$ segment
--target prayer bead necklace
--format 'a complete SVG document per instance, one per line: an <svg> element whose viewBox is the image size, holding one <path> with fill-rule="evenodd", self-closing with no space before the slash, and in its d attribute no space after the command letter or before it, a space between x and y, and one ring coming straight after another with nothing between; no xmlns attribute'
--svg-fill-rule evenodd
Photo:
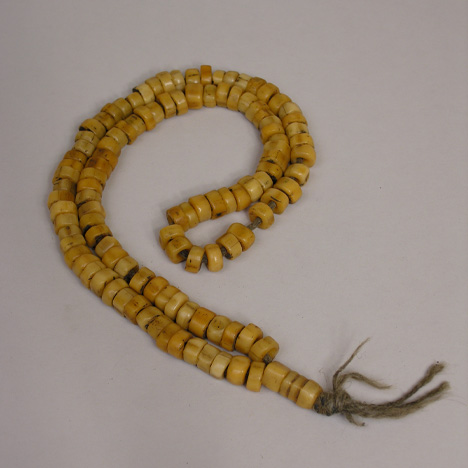
<svg viewBox="0 0 468 468"><path fill-rule="evenodd" d="M357 373L342 373L360 347L333 377L333 392L324 392L318 383L305 377L274 360L279 348L278 343L254 324L245 325L200 306L164 278L143 267L124 250L105 222L105 210L101 203L101 196L107 180L116 166L122 149L147 130L152 130L165 119L184 114L193 109L218 106L241 112L260 132L263 149L255 174L242 177L236 184L192 197L167 211L169 225L160 230L159 243L173 263L185 262L185 270L197 273L203 263L212 272L222 270L224 258L232 260L251 247L255 239L254 228L268 229L286 208L299 200L316 157L313 140L309 134L307 121L298 105L274 85L260 78L232 71L214 71L206 64L197 69L159 73L134 88L130 95L105 105L98 114L81 124L72 149L65 154L53 177L53 189L48 198L50 214L66 263L86 287L153 338L160 349L218 379L226 378L230 383L258 392L262 385L303 407L324 414L342 413L355 424L354 415L365 417L398 417L409 413L440 397L449 385L445 382L416 400L407 401L419 388L429 382L444 367L439 364L431 366L424 377L401 399L379 405L354 401L342 387L347 378L362 380L379 388L377 383ZM251 225L233 224L216 242L202 247L193 245L184 233L202 222L248 208Z"/></svg>

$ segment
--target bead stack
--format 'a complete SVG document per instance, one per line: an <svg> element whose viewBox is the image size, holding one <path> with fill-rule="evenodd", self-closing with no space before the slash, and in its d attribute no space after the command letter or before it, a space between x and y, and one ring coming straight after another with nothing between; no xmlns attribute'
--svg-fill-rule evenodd
<svg viewBox="0 0 468 468"><path fill-rule="evenodd" d="M243 385L251 391L259 391L262 385L305 408L312 409L322 390L318 384L274 360L279 348L278 343L253 324L244 325L202 307L165 279L139 264L121 245L105 222L106 213L101 203L102 193L107 180L117 165L121 150L146 131L154 128L165 119L184 114L193 109L218 106L241 112L259 129L264 148L255 174L241 178L236 184L193 197L166 212L170 224L160 231L159 242L173 263L184 262L186 271L197 273L204 262L210 271L219 271L223 266L223 258L234 259L250 248L256 238L253 231L256 227L267 229L274 223L274 214L280 214L302 196L301 186L307 182L310 168L315 162L314 143L308 132L307 122L299 107L274 85L260 78L232 71L213 70L205 64L198 69L189 69L183 74L177 70L159 73L134 88L128 96L105 105L97 115L84 121L80 126L72 149L65 154L53 177L53 188L48 200L50 215L66 263L86 287L90 289L108 305L149 334L160 349L195 366L218 379L226 378L233 385ZM215 243L201 247L193 245L184 233L201 222L248 208L251 223L247 226L235 222Z"/></svg>

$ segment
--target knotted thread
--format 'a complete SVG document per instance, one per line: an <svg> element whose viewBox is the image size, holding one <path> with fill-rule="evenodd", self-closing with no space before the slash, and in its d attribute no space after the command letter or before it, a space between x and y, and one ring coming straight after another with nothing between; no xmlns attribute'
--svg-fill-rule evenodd
<svg viewBox="0 0 468 468"><path fill-rule="evenodd" d="M440 399L443 393L449 389L449 383L445 381L413 401L407 400L426 385L439 373L444 369L444 364L438 362L429 367L424 376L409 390L398 399L380 404L372 404L353 399L344 389L345 382L349 379L363 382L375 388L386 389L390 387L382 384L359 373L351 372L343 374L343 372L369 339L359 345L349 358L335 373L333 377L333 392L323 392L318 398L313 408L317 413L329 416L338 413L343 414L350 423L361 426L366 425L362 422L356 420L354 416L359 416L365 418L400 418L418 410L432 402Z"/></svg>

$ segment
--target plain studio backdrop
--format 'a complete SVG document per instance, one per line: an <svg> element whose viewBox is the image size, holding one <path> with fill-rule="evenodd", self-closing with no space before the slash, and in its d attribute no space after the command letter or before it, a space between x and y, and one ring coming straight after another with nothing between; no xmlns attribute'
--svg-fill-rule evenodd
<svg viewBox="0 0 468 468"><path fill-rule="evenodd" d="M173 1L3 1L0 21L1 81L1 212L0 455L1 467L286 467L466 467L468 431L468 293L468 131L468 3L463 0L405 0ZM166 225L165 210L197 194L232 184L254 171L262 148L257 131L241 114L218 108L201 110L164 122L122 152L119 165L107 185L103 199L108 223L116 237L135 258L182 289L197 303L243 323L254 322L280 343L279 361L330 388L333 372L363 339L372 337L350 368L393 385L384 393L354 382L346 388L357 398L375 402L398 397L437 359L448 365L432 386L449 379L452 390L440 401L402 420L369 420L365 429L352 426L342 416L326 417L302 409L265 388L257 394L215 379L157 350L152 340L85 289L64 264L46 205L54 170L69 147L81 122L159 71L197 67L204 64L266 78L301 106L316 144L318 157L301 200L282 214L268 231L257 230L254 247L219 272L191 275L169 261L156 242L159 229ZM219 237L233 220L247 222L245 213L206 223L188 235L202 246Z"/></svg>

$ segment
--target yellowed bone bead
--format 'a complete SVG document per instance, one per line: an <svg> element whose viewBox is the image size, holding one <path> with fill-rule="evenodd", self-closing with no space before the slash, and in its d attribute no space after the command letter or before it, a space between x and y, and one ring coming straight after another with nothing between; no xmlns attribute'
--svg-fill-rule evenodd
<svg viewBox="0 0 468 468"><path fill-rule="evenodd" d="M114 126L116 122L114 118L109 114L105 112L100 112L93 117L105 126L104 127L108 130Z"/></svg>
<svg viewBox="0 0 468 468"><path fill-rule="evenodd" d="M263 375L262 384L269 389L275 392L279 392L281 384L290 371L290 369L277 361L274 361L266 365L266 367Z"/></svg>
<svg viewBox="0 0 468 468"><path fill-rule="evenodd" d="M288 207L289 203L289 199L287 195L283 192L275 188L269 188L264 194L261 198L261 202L268 204L274 201L275 205L272 209L275 214L279 214L283 213L286 208Z"/></svg>
<svg viewBox="0 0 468 468"><path fill-rule="evenodd" d="M118 261L114 267L114 271L115 271L120 275L127 281L130 281L131 277L138 271L139 266L138 262L134 258L130 256L126 256Z"/></svg>
<svg viewBox="0 0 468 468"><path fill-rule="evenodd" d="M243 93L243 89L240 87L236 85L234 85L230 90L226 104L228 109L235 111L239 110L238 109L238 103L240 98Z"/></svg>
<svg viewBox="0 0 468 468"><path fill-rule="evenodd" d="M115 265L123 258L127 256L128 256L128 252L123 249L122 247L116 246L111 248L101 257L103 263L109 268L110 268L114 269Z"/></svg>
<svg viewBox="0 0 468 468"><path fill-rule="evenodd" d="M167 352L178 359L183 360L183 352L186 345L189 340L193 338L192 334L191 334L185 330L180 329L171 337L168 343L167 348Z"/></svg>
<svg viewBox="0 0 468 468"><path fill-rule="evenodd" d="M137 294L125 305L123 315L129 320L136 325L136 318L139 313L145 308L151 306L151 303L142 295Z"/></svg>
<svg viewBox="0 0 468 468"><path fill-rule="evenodd" d="M260 161L262 162L264 161L278 165L283 173L286 169L290 161L290 153L285 153L281 151L277 150L268 150L262 154Z"/></svg>
<svg viewBox="0 0 468 468"><path fill-rule="evenodd" d="M245 117L251 122L253 122L255 118L255 117L261 110L265 110L267 112L267 116L269 110L267 105L263 102L259 100L255 100L257 101L252 102L248 108L245 113Z"/></svg>
<svg viewBox="0 0 468 468"><path fill-rule="evenodd" d="M238 336L245 326L241 322L233 321L227 325L225 329L220 342L220 346L229 351L233 351L235 348L235 344Z"/></svg>
<svg viewBox="0 0 468 468"><path fill-rule="evenodd" d="M208 343L204 340L200 338L194 337L189 340L186 344L183 351L183 360L189 364L196 365L200 354L203 349Z"/></svg>
<svg viewBox="0 0 468 468"><path fill-rule="evenodd" d="M66 152L63 159L66 160L68 159L77 161L84 165L86 162L88 158L84 154L79 151L73 149Z"/></svg>
<svg viewBox="0 0 468 468"><path fill-rule="evenodd" d="M249 352L249 357L254 361L263 361L267 363L271 362L275 357L279 350L279 346L277 342L271 337L267 336L255 342L252 346Z"/></svg>
<svg viewBox="0 0 468 468"><path fill-rule="evenodd" d="M179 291L171 297L171 299L165 304L164 312L167 316L173 320L175 320L178 312L181 307L188 301L189 297L185 294L183 292Z"/></svg>
<svg viewBox="0 0 468 468"><path fill-rule="evenodd" d="M72 213L63 213L65 214L60 214L56 216L54 223L54 229L56 234L63 228L67 226L78 225L79 225L78 219L77 215L76 215Z"/></svg>
<svg viewBox="0 0 468 468"><path fill-rule="evenodd" d="M299 406L306 409L312 409L317 398L322 392L322 389L319 384L312 380L308 380L304 386L300 390L296 403Z"/></svg>
<svg viewBox="0 0 468 468"><path fill-rule="evenodd" d="M257 179L251 176L247 176L238 181L248 193L252 202L258 201L263 194L263 190L262 185Z"/></svg>
<svg viewBox="0 0 468 468"><path fill-rule="evenodd" d="M184 237L185 233L183 227L178 224L173 224L164 227L160 230L159 237L159 242L162 248L165 249L168 243L174 239L178 237Z"/></svg>
<svg viewBox="0 0 468 468"><path fill-rule="evenodd" d="M156 339L156 344L158 348L165 352L168 352L168 344L171 339L177 332L181 330L180 326L175 323L171 323L164 328L159 334Z"/></svg>
<svg viewBox="0 0 468 468"><path fill-rule="evenodd" d="M101 297L106 286L112 281L117 278L118 278L118 274L113 271L112 269L108 268L104 268L97 272L93 277L90 282L90 288L97 296Z"/></svg>
<svg viewBox="0 0 468 468"><path fill-rule="evenodd" d="M219 245L215 244L207 244L205 247L205 254L207 258L207 267L209 271L214 272L220 271L223 267L223 256Z"/></svg>
<svg viewBox="0 0 468 468"><path fill-rule="evenodd" d="M222 198L226 206L226 214L232 213L232 212L236 211L237 207L237 203L235 198L231 191L227 188L225 187L221 187L223 188L218 189L218 191Z"/></svg>
<svg viewBox="0 0 468 468"><path fill-rule="evenodd" d="M183 213L184 214L188 221L188 229L196 227L199 223L199 220L196 212L192 206L187 202L184 202L179 205Z"/></svg>
<svg viewBox="0 0 468 468"><path fill-rule="evenodd" d="M203 95L203 104L206 108L207 107L211 108L216 106L216 92L217 86L212 84L207 84L209 85L204 86Z"/></svg>
<svg viewBox="0 0 468 468"><path fill-rule="evenodd" d="M223 77L223 82L233 85L239 75L239 73L235 71L229 71L225 73Z"/></svg>
<svg viewBox="0 0 468 468"><path fill-rule="evenodd" d="M316 154L315 149L312 145L304 144L303 145L295 146L291 149L291 160L293 163L300 162L310 167L314 165L316 161Z"/></svg>
<svg viewBox="0 0 468 468"><path fill-rule="evenodd" d="M118 291L114 298L112 302L113 307L123 316L125 307L137 294L135 291L127 286Z"/></svg>
<svg viewBox="0 0 468 468"><path fill-rule="evenodd" d="M209 65L201 65L200 70L200 82L203 86L212 84L212 67Z"/></svg>
<svg viewBox="0 0 468 468"><path fill-rule="evenodd" d="M143 291L143 295L154 304L156 298L162 290L168 286L169 282L164 278L160 276L156 276L149 281L146 285Z"/></svg>
<svg viewBox="0 0 468 468"><path fill-rule="evenodd" d="M249 218L252 223L256 218L261 218L261 224L258 226L262 229L267 229L273 225L274 221L274 214L271 208L266 204L262 202L258 202L253 205L249 208Z"/></svg>
<svg viewBox="0 0 468 468"><path fill-rule="evenodd" d="M174 323L168 317L163 314L155 316L153 320L149 322L146 328L147 332L155 341L159 335L165 327Z"/></svg>
<svg viewBox="0 0 468 468"><path fill-rule="evenodd" d="M185 87L185 80L184 76L181 72L180 70L172 70L170 73L173 82L177 90L183 91Z"/></svg>
<svg viewBox="0 0 468 468"><path fill-rule="evenodd" d="M104 136L99 142L96 148L96 150L101 148L102 149L106 149L110 151L116 155L117 156L119 156L121 152L121 149L118 143L113 138L106 136ZM121 122L125 121L121 121L116 124L117 127ZM128 144L131 144L130 140Z"/></svg>
<svg viewBox="0 0 468 468"><path fill-rule="evenodd" d="M94 118L89 118L91 119L86 119L79 127L80 132L81 131L90 131L93 133L100 139L104 136L107 131L106 127L99 121L98 120Z"/></svg>
<svg viewBox="0 0 468 468"><path fill-rule="evenodd" d="M100 214L105 217L106 213L100 201L90 201L81 205L79 209L78 210L78 214L80 217L90 213L96 213Z"/></svg>
<svg viewBox="0 0 468 468"><path fill-rule="evenodd" d="M185 71L185 80L186 84L190 84L192 83L199 84L200 82L200 73L198 69L194 68L190 68Z"/></svg>
<svg viewBox="0 0 468 468"><path fill-rule="evenodd" d="M143 106L140 106L134 109L134 113L143 121L145 125L145 129L148 131L153 129L155 128L157 123L152 111L147 105Z"/></svg>
<svg viewBox="0 0 468 468"><path fill-rule="evenodd" d="M215 85L217 85L222 82L224 77L225 71L221 70L216 70L212 75L212 80Z"/></svg>
<svg viewBox="0 0 468 468"><path fill-rule="evenodd" d="M202 338L206 338L206 332L211 321L216 317L215 313L203 307L199 307L193 315L190 321L189 325L188 330L196 336Z"/></svg>
<svg viewBox="0 0 468 468"><path fill-rule="evenodd" d="M231 87L230 83L222 82L217 85L216 96L216 102L217 106L222 107L227 107L227 101L229 93Z"/></svg>
<svg viewBox="0 0 468 468"><path fill-rule="evenodd" d="M164 110L161 106L161 105L156 102L152 102L146 106L152 113L155 120L157 124L164 120L165 117Z"/></svg>
<svg viewBox="0 0 468 468"><path fill-rule="evenodd" d="M197 303L190 301L188 301L180 308L177 314L176 321L183 329L188 329L189 323L192 317L195 312L199 307Z"/></svg>
<svg viewBox="0 0 468 468"><path fill-rule="evenodd" d="M78 170L80 173L83 168L83 164L80 161L72 159L63 159L59 164L58 168L69 166L76 170Z"/></svg>
<svg viewBox="0 0 468 468"><path fill-rule="evenodd" d="M93 132L86 130L82 130L84 131L78 131L76 135L75 136L75 142L80 140L84 140L89 142L90 143L95 147L99 141L99 139Z"/></svg>
<svg viewBox="0 0 468 468"><path fill-rule="evenodd" d="M168 284L165 288L163 288L159 294L155 297L154 303L157 308L163 311L165 309L166 305L169 301L176 293L180 292L180 290L174 286Z"/></svg>
<svg viewBox="0 0 468 468"><path fill-rule="evenodd" d="M192 246L188 254L186 261L185 270L191 273L198 273L201 267L203 257L205 252L204 248L197 246Z"/></svg>
<svg viewBox="0 0 468 468"><path fill-rule="evenodd" d="M104 187L107 180L107 177L105 173L96 169L97 168L89 167L85 167L81 172L80 176L80 180L83 179L93 178L95 179Z"/></svg>
<svg viewBox="0 0 468 468"><path fill-rule="evenodd" d="M146 104L147 104L154 101L155 100L155 96L151 87L146 83L142 83L134 88L133 89L134 92L139 92L142 97L145 105Z"/></svg>
<svg viewBox="0 0 468 468"><path fill-rule="evenodd" d="M295 135L290 138L290 143L291 147L298 146L305 144L309 145L314 146L314 141L310 134L308 133L300 133Z"/></svg>
<svg viewBox="0 0 468 468"><path fill-rule="evenodd" d="M299 184L294 180L288 177L282 177L275 183L274 187L283 192L287 195L291 204L295 203L301 198L302 194L302 190Z"/></svg>
<svg viewBox="0 0 468 468"><path fill-rule="evenodd" d="M68 267L71 269L75 261L82 255L87 254L91 254L91 250L86 246L75 246L77 247L73 247L67 251L64 255L64 259Z"/></svg>
<svg viewBox="0 0 468 468"><path fill-rule="evenodd" d="M293 112L289 114L286 114L281 120L282 123L285 129L288 126L293 123L297 123L308 124L307 120L304 115L300 112Z"/></svg>
<svg viewBox="0 0 468 468"><path fill-rule="evenodd" d="M307 383L308 379L302 375L298 375L292 382L290 385L289 391L287 397L287 398L295 403L296 403L299 394L304 385Z"/></svg>
<svg viewBox="0 0 468 468"><path fill-rule="evenodd" d="M265 118L269 117L274 116L270 109L269 109L265 106L266 107L262 108L257 112L256 112L251 121L256 126L254 127L259 128L260 124Z"/></svg>
<svg viewBox="0 0 468 468"><path fill-rule="evenodd" d="M49 194L48 199L48 208L50 209L51 206L55 203L59 201L74 201L75 198L73 194L70 192L65 191L61 190L54 190Z"/></svg>
<svg viewBox="0 0 468 468"><path fill-rule="evenodd" d="M278 112L278 116L281 120L282 119L288 114L294 113L297 112L302 112L302 111L299 106L295 103L291 101L292 102L288 102L284 103L279 109Z"/></svg>
<svg viewBox="0 0 468 468"><path fill-rule="evenodd" d="M174 263L180 263L184 261L186 257L179 254L184 251L190 251L193 245L188 238L184 237L177 237L170 241L166 246L165 251L170 260Z"/></svg>
<svg viewBox="0 0 468 468"><path fill-rule="evenodd" d="M118 160L118 153L115 153L110 150L106 148L101 148L97 147L93 155L93 158L99 158L104 160L110 164L112 168L112 171L117 166Z"/></svg>
<svg viewBox="0 0 468 468"><path fill-rule="evenodd" d="M257 97L261 100L267 103L268 103L272 96L279 93L279 91L278 87L271 83L266 83L258 88L257 93Z"/></svg>
<svg viewBox="0 0 468 468"><path fill-rule="evenodd" d="M216 315L211 322L210 322L206 332L206 336L208 340L217 345L219 345L221 341L225 329L232 321L227 317L220 315Z"/></svg>
<svg viewBox="0 0 468 468"><path fill-rule="evenodd" d="M242 385L245 383L249 369L251 364L251 360L245 356L233 356L230 362L226 372L226 378L231 384L236 385Z"/></svg>
<svg viewBox="0 0 468 468"><path fill-rule="evenodd" d="M223 379L225 375L228 366L229 366L232 356L225 352L220 352L213 360L209 371L210 375L217 379Z"/></svg>
<svg viewBox="0 0 468 468"><path fill-rule="evenodd" d="M70 249L77 246L82 245L86 245L86 241L84 237L80 234L77 234L63 238L60 242L60 248L63 254L64 253L65 253Z"/></svg>
<svg viewBox="0 0 468 468"><path fill-rule="evenodd" d="M136 128L131 125L126 121L129 117L126 119L118 122L114 128L123 132L127 138L127 141L129 145L133 144L133 143L138 137L139 136L137 131ZM114 138L111 138L116 144L119 148L119 150L121 149L119 144L118 144Z"/></svg>
<svg viewBox="0 0 468 468"><path fill-rule="evenodd" d="M241 330L237 338L235 344L235 349L239 352L248 355L249 351L254 343L263 337L263 333L261 329L257 326L251 323Z"/></svg>
<svg viewBox="0 0 468 468"><path fill-rule="evenodd" d="M255 94L251 93L247 91L244 91L238 102L238 111L245 114L246 112L249 108L252 103L258 100L258 99Z"/></svg>
<svg viewBox="0 0 468 468"><path fill-rule="evenodd" d="M260 184L262 188L263 193L264 192L268 189L273 186L273 182L270 176L265 172L261 171L257 171L253 176Z"/></svg>
<svg viewBox="0 0 468 468"><path fill-rule="evenodd" d="M73 194L77 193L76 192L76 184L74 181L67 179L60 179L53 183L53 190L56 191L67 191Z"/></svg>
<svg viewBox="0 0 468 468"><path fill-rule="evenodd" d="M209 374L211 365L216 357L221 352L217 348L207 343L203 348L199 354L198 359L196 364L198 368L204 372Z"/></svg>
<svg viewBox="0 0 468 468"><path fill-rule="evenodd" d="M283 173L281 167L274 163L271 163L267 161L261 161L258 165L256 171L259 171L266 172L272 179L274 183L277 180L282 177Z"/></svg>
<svg viewBox="0 0 468 468"><path fill-rule="evenodd" d="M275 115L278 115L279 110L286 102L290 102L292 100L287 95L280 93L279 93L272 96L268 103L268 105L272 111Z"/></svg>
<svg viewBox="0 0 468 468"><path fill-rule="evenodd" d="M54 184L65 179L69 179L72 183L76 184L79 179L80 171L77 170L72 167L69 166L59 167L54 175L53 182Z"/></svg>
<svg viewBox="0 0 468 468"><path fill-rule="evenodd" d="M232 260L238 257L243 251L242 246L237 238L231 233L226 233L216 240L216 243L222 247L226 250L226 258Z"/></svg>
<svg viewBox="0 0 468 468"><path fill-rule="evenodd" d="M266 84L266 80L263 79L259 77L252 77L248 82L246 89L246 91L256 95L259 88L265 84Z"/></svg>
<svg viewBox="0 0 468 468"><path fill-rule="evenodd" d="M93 262L89 264L84 268L79 277L82 283L85 287L89 289L90 287L90 282L96 273L106 268L104 264L103 263L98 261L99 262Z"/></svg>
<svg viewBox="0 0 468 468"><path fill-rule="evenodd" d="M155 274L149 269L145 267L142 267L134 274L129 283L129 286L133 289L139 294L143 294L144 289L150 280L155 277Z"/></svg>
<svg viewBox="0 0 468 468"><path fill-rule="evenodd" d="M121 289L128 287L128 284L121 278L116 278L108 283L105 287L101 296L102 300L106 305L111 306L116 295Z"/></svg>
<svg viewBox="0 0 468 468"><path fill-rule="evenodd" d="M211 219L215 219L222 216L226 214L227 210L226 204L221 196L218 191L213 190L205 194L206 198L210 204L211 208Z"/></svg>
<svg viewBox="0 0 468 468"><path fill-rule="evenodd" d="M292 383L299 375L298 373L294 371L290 371L282 381L281 386L280 384L279 394L287 398L291 387Z"/></svg>
<svg viewBox="0 0 468 468"><path fill-rule="evenodd" d="M178 225L182 227L183 231L187 231L190 227L190 221L183 210L181 206L176 206L171 208L166 211L166 216L167 220L170 225L174 224Z"/></svg>
<svg viewBox="0 0 468 468"><path fill-rule="evenodd" d="M121 108L119 107L114 103L108 103L102 107L101 112L105 112L107 113L117 122L123 119L124 118L124 114ZM130 108L129 114L125 116L125 117L129 115L131 113L131 109Z"/></svg>
<svg viewBox="0 0 468 468"><path fill-rule="evenodd" d="M280 134L284 134L285 132L283 126L279 123L273 122L263 127L260 132L260 135L263 143L266 143L273 135Z"/></svg>
<svg viewBox="0 0 468 468"><path fill-rule="evenodd" d="M94 248L99 241L105 237L113 235L109 227L105 224L100 224L90 228L85 234L85 238L87 243L90 247Z"/></svg>
<svg viewBox="0 0 468 468"><path fill-rule="evenodd" d="M110 248L118 246L120 247L121 245L119 241L115 238L112 236L108 236L104 238L95 246L95 251L98 256L102 258L102 257Z"/></svg>
<svg viewBox="0 0 468 468"><path fill-rule="evenodd" d="M296 163L290 165L286 170L284 175L296 181L300 185L304 185L308 181L309 175L309 168L303 164Z"/></svg>
<svg viewBox="0 0 468 468"><path fill-rule="evenodd" d="M237 205L237 211L241 211L248 207L251 203L251 199L249 194L243 186L239 184L236 184L230 187L229 188L229 189L235 197Z"/></svg>
<svg viewBox="0 0 468 468"><path fill-rule="evenodd" d="M93 154L93 155L88 161L86 165L86 167L91 167L101 171L105 173L107 178L112 174L113 168L111 164L106 160L105 159L100 157Z"/></svg>
<svg viewBox="0 0 468 468"><path fill-rule="evenodd" d="M138 326L145 331L147 331L147 328L150 322L156 318L157 316L162 315L162 312L154 306L148 306L141 310L136 317L136 321Z"/></svg>
<svg viewBox="0 0 468 468"><path fill-rule="evenodd" d="M251 361L249 372L246 383L246 388L251 391L255 392L259 392L261 389L263 376L266 364L263 362Z"/></svg>
<svg viewBox="0 0 468 468"><path fill-rule="evenodd" d="M234 223L229 227L227 232L233 234L239 241L242 247L243 251L248 250L255 240L255 235L253 231L247 227L239 223Z"/></svg>
<svg viewBox="0 0 468 468"><path fill-rule="evenodd" d="M82 235L82 232L79 226L73 225L69 225L71 226L66 226L63 228L59 230L58 235L60 241L62 241L64 238L76 235Z"/></svg>
<svg viewBox="0 0 468 468"><path fill-rule="evenodd" d="M145 80L145 83L149 85L152 90L154 95L157 96L165 91L164 90L164 89L161 82L158 77L155 76Z"/></svg>
<svg viewBox="0 0 468 468"><path fill-rule="evenodd" d="M156 99L161 106L163 107L165 116L166 119L170 118L176 115L177 111L176 105L171 96L171 95L167 92L157 95Z"/></svg>
<svg viewBox="0 0 468 468"><path fill-rule="evenodd" d="M128 101L123 98L119 98L112 103L121 111L123 116L122 118L127 118L132 112L132 108ZM122 119L117 119L115 115L111 114L110 115L117 121ZM104 111L107 112L107 110Z"/></svg>
<svg viewBox="0 0 468 468"><path fill-rule="evenodd" d="M211 219L211 206L209 202L204 195L198 195L193 197L189 198L188 202L194 209L197 214L199 221L202 222Z"/></svg>
<svg viewBox="0 0 468 468"><path fill-rule="evenodd" d="M140 93L136 92L132 92L131 94L126 97L126 99L129 103L133 109L137 108L135 107L143 106L145 103L143 98Z"/></svg>
<svg viewBox="0 0 468 468"><path fill-rule="evenodd" d="M172 98L176 105L177 111L177 115L182 115L187 113L188 111L188 105L185 94L182 91L178 90L174 90L176 91L171 91L170 94Z"/></svg>
<svg viewBox="0 0 468 468"><path fill-rule="evenodd" d="M165 92L169 92L174 90L175 89L175 85L173 81L172 80L172 76L166 71L162 71L164 72L160 72L155 75L160 81L162 85Z"/></svg>
<svg viewBox="0 0 468 468"><path fill-rule="evenodd" d="M80 217L79 224L84 233L93 226L94 226L105 223L105 219L103 215L99 213L89 213Z"/></svg>
<svg viewBox="0 0 468 468"><path fill-rule="evenodd" d="M309 133L308 127L306 124L297 122L296 123L292 123L288 125L285 129L286 135L287 135L289 139L298 134L305 134Z"/></svg>
<svg viewBox="0 0 468 468"><path fill-rule="evenodd" d="M202 84L198 83L187 83L185 89L185 93L187 104L189 109L200 109L203 105L203 99L204 89Z"/></svg>
<svg viewBox="0 0 468 468"><path fill-rule="evenodd" d="M72 201L58 201L52 205L50 209L50 218L52 222L54 222L57 215L59 214L68 213L77 214L78 212L76 204Z"/></svg>

